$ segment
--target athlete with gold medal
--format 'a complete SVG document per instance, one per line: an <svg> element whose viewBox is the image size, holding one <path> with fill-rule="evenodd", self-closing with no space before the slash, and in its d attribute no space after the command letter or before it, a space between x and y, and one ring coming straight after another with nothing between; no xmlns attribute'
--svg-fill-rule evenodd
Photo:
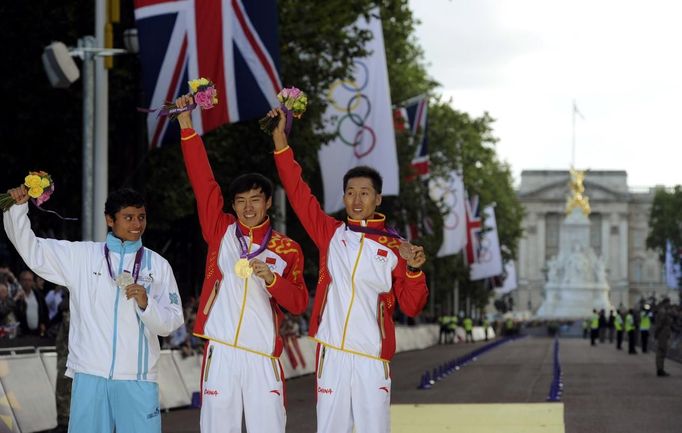
<svg viewBox="0 0 682 433"><path fill-rule="evenodd" d="M303 278L303 257L299 244L284 235L273 230L267 213L272 204L272 182L258 173L247 173L233 179L224 194L213 175L201 137L193 130L189 112L183 112L178 116L184 162L196 199L201 230L208 247L205 275L193 334L207 340L201 378L202 401L200 424L202 433L225 432L241 432L242 413L249 432L284 432L286 420L284 401L284 376L278 359L284 346L278 328L283 316L280 306L294 315L304 313L308 303L308 293ZM183 96L176 101L177 108L182 108L193 103L191 96ZM233 213L223 211L226 200Z"/></svg>

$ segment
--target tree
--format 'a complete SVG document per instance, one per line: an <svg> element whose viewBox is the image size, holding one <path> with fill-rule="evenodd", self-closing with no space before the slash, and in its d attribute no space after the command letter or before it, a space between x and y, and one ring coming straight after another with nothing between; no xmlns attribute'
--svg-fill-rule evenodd
<svg viewBox="0 0 682 433"><path fill-rule="evenodd" d="M647 247L658 251L661 262L665 262L666 244L669 240L673 251L679 251L682 247L682 213L679 212L682 207L682 186L678 185L671 189L660 188L656 190L649 217L649 231L646 243ZM673 254L675 262L680 263L680 254Z"/></svg>

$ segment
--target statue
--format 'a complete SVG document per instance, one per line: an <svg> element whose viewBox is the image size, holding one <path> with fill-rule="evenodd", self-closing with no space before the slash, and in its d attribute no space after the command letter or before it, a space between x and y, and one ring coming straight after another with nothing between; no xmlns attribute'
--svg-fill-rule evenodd
<svg viewBox="0 0 682 433"><path fill-rule="evenodd" d="M583 195L584 189L583 180L584 182L585 173L586 172L572 168L570 169L571 179L570 184L572 195L571 197L567 198L566 211L567 215L571 213L574 208L580 208L585 216L589 215L590 211L591 211L588 197Z"/></svg>

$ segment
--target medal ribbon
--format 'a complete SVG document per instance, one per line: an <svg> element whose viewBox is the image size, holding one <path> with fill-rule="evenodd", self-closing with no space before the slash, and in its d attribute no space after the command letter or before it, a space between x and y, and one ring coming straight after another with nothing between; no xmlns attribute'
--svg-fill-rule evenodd
<svg viewBox="0 0 682 433"><path fill-rule="evenodd" d="M239 223L236 223L236 227L235 231L236 235L241 247L241 251L240 258L244 259L249 260L257 256L266 249L271 237L272 233L272 226L269 227L259 248L253 252L249 253L249 245L245 239L240 227Z"/></svg>
<svg viewBox="0 0 682 433"><path fill-rule="evenodd" d="M136 255L133 268L132 276L134 280L134 284L136 284L138 279L143 253L144 247L140 247L137 252ZM104 252L110 277L115 280L113 273L110 259L108 246L105 244L104 248ZM123 260L123 257L120 259Z"/></svg>
<svg viewBox="0 0 682 433"><path fill-rule="evenodd" d="M399 234L394 228L388 226L387 230L381 230L373 228L354 225L346 224L347 229L355 232L359 232L367 234L371 234L399 239L400 240L405 241L406 239Z"/></svg>

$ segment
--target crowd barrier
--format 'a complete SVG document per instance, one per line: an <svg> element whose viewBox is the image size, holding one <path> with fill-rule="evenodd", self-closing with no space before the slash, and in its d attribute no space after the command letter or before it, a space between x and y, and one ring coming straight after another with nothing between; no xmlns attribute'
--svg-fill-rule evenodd
<svg viewBox="0 0 682 433"><path fill-rule="evenodd" d="M57 375L56 354L53 347L19 347L15 348L0 349L0 431L11 433L28 433L46 430L56 427L56 407L54 395ZM163 350L158 363L160 404L162 410L190 406L199 391L202 357L198 355L183 357L180 351ZM305 337L285 338L285 347L281 359L285 377L291 378L311 373L315 370L315 358L316 344L312 339ZM439 329L438 325L423 325L408 327L398 325L396 329L396 352L425 349L438 343ZM473 335L475 340L483 340L485 336L484 328L474 328Z"/></svg>

